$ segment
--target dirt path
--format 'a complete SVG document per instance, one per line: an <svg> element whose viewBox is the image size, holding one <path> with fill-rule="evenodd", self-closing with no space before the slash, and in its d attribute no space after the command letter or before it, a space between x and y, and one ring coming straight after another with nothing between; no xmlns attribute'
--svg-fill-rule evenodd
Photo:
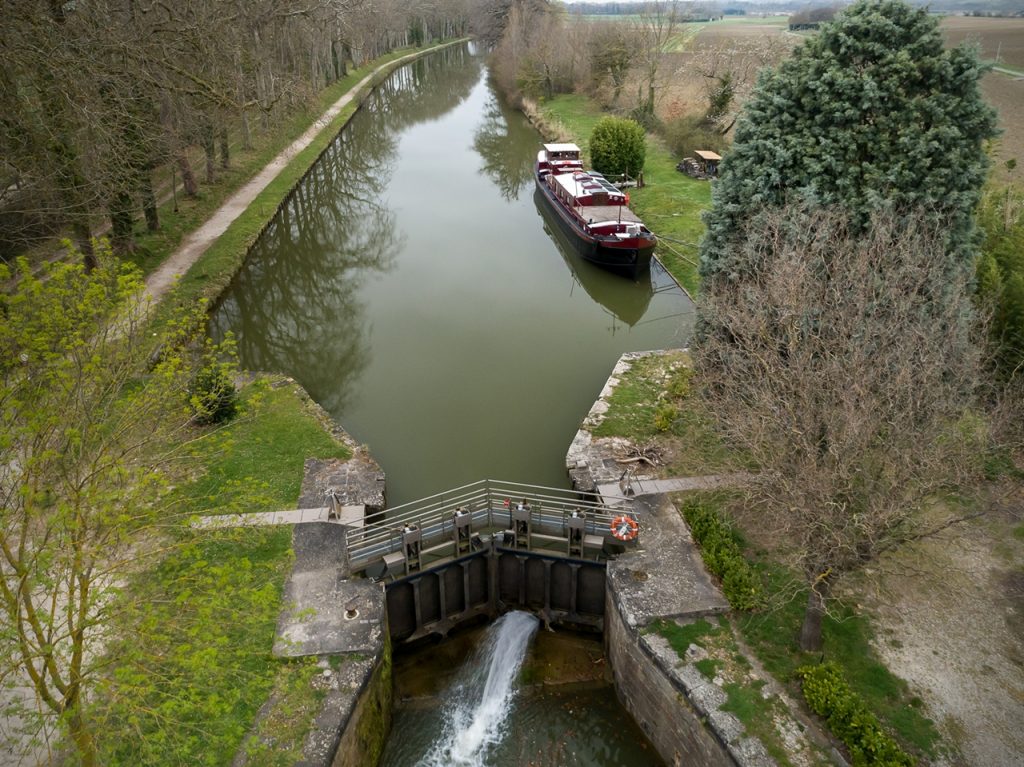
<svg viewBox="0 0 1024 767"><path fill-rule="evenodd" d="M155 303L161 300L172 287L177 278L183 275L286 166L297 154L306 148L372 78L387 67L421 56L425 51L418 51L382 65L361 80L322 114L302 135L286 148L221 206L204 224L187 236L179 248L146 279L146 296Z"/></svg>
<svg viewBox="0 0 1024 767"><path fill-rule="evenodd" d="M921 542L885 563L868 577L861 596L876 616L877 649L889 669L906 680L925 703L930 716L960 753L937 760L939 764L999 767L1022 763L1024 756L1024 542L1019 531L1024 517L1024 490L1018 488L994 503L988 519L967 525L943 538Z"/></svg>

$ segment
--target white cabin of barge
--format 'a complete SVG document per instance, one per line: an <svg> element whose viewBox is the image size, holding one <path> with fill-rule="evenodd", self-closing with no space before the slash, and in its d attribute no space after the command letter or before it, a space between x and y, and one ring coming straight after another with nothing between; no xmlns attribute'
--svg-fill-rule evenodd
<svg viewBox="0 0 1024 767"><path fill-rule="evenodd" d="M581 149L573 143L553 143L543 145L549 161L566 160L572 160L579 161Z"/></svg>
<svg viewBox="0 0 1024 767"><path fill-rule="evenodd" d="M549 174L559 174L582 170L582 164L580 158L580 150L577 145L569 143L560 143L558 144L545 144L544 149L538 152L537 167L539 175L543 177Z"/></svg>
<svg viewBox="0 0 1024 767"><path fill-rule="evenodd" d="M588 206L613 206L626 204L626 198L624 194L598 173L575 172L549 176L549 182L557 196L569 205Z"/></svg>

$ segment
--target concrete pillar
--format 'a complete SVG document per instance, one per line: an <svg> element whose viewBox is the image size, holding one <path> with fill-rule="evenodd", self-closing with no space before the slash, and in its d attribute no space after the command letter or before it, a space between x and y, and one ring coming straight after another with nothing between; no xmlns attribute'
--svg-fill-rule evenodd
<svg viewBox="0 0 1024 767"><path fill-rule="evenodd" d="M446 592L445 577L445 573L448 568L444 568L434 572L438 580L439 604L439 610L440 620L443 621L447 618Z"/></svg>
<svg viewBox="0 0 1024 767"><path fill-rule="evenodd" d="M418 633L423 627L421 604L420 597L420 579L417 579L411 582L413 594L415 625L415 629Z"/></svg>

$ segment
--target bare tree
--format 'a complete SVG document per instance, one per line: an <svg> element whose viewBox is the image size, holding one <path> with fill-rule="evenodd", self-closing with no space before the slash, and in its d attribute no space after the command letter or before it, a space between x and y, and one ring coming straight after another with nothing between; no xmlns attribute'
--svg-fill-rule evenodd
<svg viewBox="0 0 1024 767"><path fill-rule="evenodd" d="M506 27L509 14L513 5L512 0L482 0L473 6L472 15L470 19L470 28L474 34L486 43L491 45L496 44L501 37Z"/></svg>
<svg viewBox="0 0 1024 767"><path fill-rule="evenodd" d="M919 214L875 216L866 231L857 230L841 212L792 207L768 211L751 221L734 245L753 266L745 275L717 275L706 283L699 310L702 330L693 350L702 393L731 445L747 453L761 471L751 490L760 503L761 523L791 545L791 555L810 588L800 643L805 650L821 646L821 622L833 582L902 542L925 534L918 512L936 490L971 472L969 442L971 418L964 418L977 382L978 348L972 335L972 311L967 270L950 273L942 234Z"/></svg>
<svg viewBox="0 0 1024 767"><path fill-rule="evenodd" d="M616 22L599 22L591 25L591 45L590 45L592 81L595 88L599 88L605 85L612 90L609 106L616 107L629 73L635 62L640 46L640 40L636 28L630 25Z"/></svg>
<svg viewBox="0 0 1024 767"><path fill-rule="evenodd" d="M462 33L466 25L466 0L277 0L234 2L145 3L98 0L64 3L41 0L11 0L4 5L4 24L0 26L0 223L0 243L5 257L61 228L69 229L86 262L94 266L91 238L98 216L108 214L116 249L131 252L135 220L141 207L151 230L159 227L153 169L174 162L190 196L200 191L187 152L194 145L204 149L206 183L213 183L230 161L229 129L239 121L244 145L251 145L250 115L258 114L266 131L314 103L320 89L346 74L348 57L373 58L410 42L411 30L420 38Z"/></svg>
<svg viewBox="0 0 1024 767"><path fill-rule="evenodd" d="M674 39L678 33L689 12L689 4L684 5L677 0L656 0L643 4L636 20L633 25L636 38L641 42L637 52L636 63L642 74L642 87L646 89L646 93L639 97L640 111L652 118L655 112L656 91L660 81L660 72L665 55L675 43Z"/></svg>
<svg viewBox="0 0 1024 767"><path fill-rule="evenodd" d="M793 44L781 35L746 38L742 37L725 41L699 42L688 52L673 76L686 80L699 77L703 82L708 105L705 115L708 127L724 135L733 127L743 104L753 89L760 69L776 63L787 54Z"/></svg>
<svg viewBox="0 0 1024 767"><path fill-rule="evenodd" d="M556 60L562 58L558 49L560 32L564 29L563 18L544 0L516 0L508 11L502 36L492 59L494 76L501 90L510 97L517 98L524 92L532 96L550 96L554 91L554 72L557 66Z"/></svg>

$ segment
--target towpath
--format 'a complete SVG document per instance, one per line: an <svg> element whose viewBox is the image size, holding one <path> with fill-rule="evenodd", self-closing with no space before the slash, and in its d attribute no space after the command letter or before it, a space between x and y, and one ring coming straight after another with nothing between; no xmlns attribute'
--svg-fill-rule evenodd
<svg viewBox="0 0 1024 767"><path fill-rule="evenodd" d="M179 248L146 279L146 296L155 303L161 300L173 286L176 279L185 273L246 209L295 156L309 145L355 97L357 93L385 68L421 56L426 51L417 51L393 61L382 64L357 83L331 106L297 139L280 153L248 182L222 205L204 224L187 236ZM451 43L443 43L434 48L440 48Z"/></svg>

